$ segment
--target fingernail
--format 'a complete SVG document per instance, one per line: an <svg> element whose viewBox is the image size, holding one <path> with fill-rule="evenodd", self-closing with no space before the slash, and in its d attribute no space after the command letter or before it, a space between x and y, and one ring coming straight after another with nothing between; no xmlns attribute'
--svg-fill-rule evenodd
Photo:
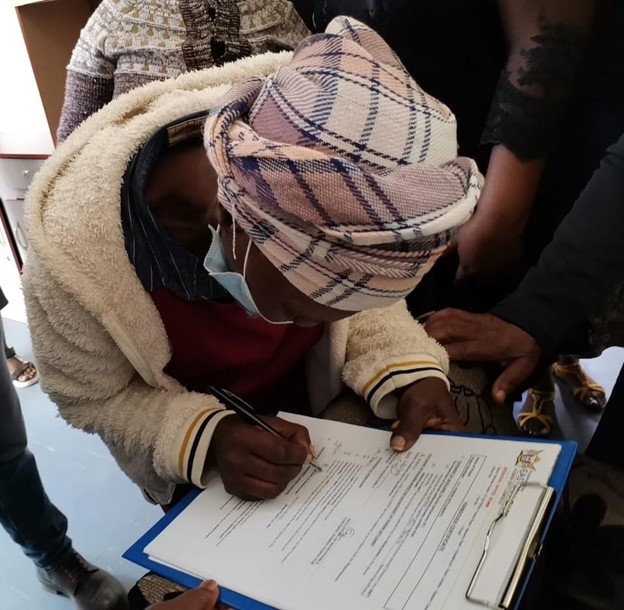
<svg viewBox="0 0 624 610"><path fill-rule="evenodd" d="M391 448L397 451L403 451L405 448L406 444L406 440L401 436L394 436L391 441Z"/></svg>
<svg viewBox="0 0 624 610"><path fill-rule="evenodd" d="M391 426L391 429L396 429L400 424L400 420L396 420Z"/></svg>
<svg viewBox="0 0 624 610"><path fill-rule="evenodd" d="M307 464L308 464L314 459L315 459L311 452L310 451L307 455L304 463Z"/></svg>
<svg viewBox="0 0 624 610"><path fill-rule="evenodd" d="M444 419L440 417L431 417L425 422L424 427L427 428L433 428L438 426L444 423Z"/></svg>
<svg viewBox="0 0 624 610"><path fill-rule="evenodd" d="M313 459L316 459L318 456L316 451L313 445L310 445L309 451Z"/></svg>
<svg viewBox="0 0 624 610"><path fill-rule="evenodd" d="M217 583L213 580L203 582L200 586L200 588L215 592L218 588L218 587Z"/></svg>

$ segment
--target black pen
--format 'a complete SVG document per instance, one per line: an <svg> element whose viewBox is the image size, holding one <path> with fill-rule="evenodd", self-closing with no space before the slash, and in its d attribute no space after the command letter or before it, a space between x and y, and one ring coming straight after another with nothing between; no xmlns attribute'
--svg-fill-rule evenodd
<svg viewBox="0 0 624 610"><path fill-rule="evenodd" d="M242 418L253 424L257 425L266 431L285 440L288 440L283 435L268 424L260 417L256 414L252 406L235 394L225 389L221 389L210 386L208 391L230 409L236 412ZM313 460L308 463L320 472L323 470ZM311 448L311 455L315 458L314 452Z"/></svg>

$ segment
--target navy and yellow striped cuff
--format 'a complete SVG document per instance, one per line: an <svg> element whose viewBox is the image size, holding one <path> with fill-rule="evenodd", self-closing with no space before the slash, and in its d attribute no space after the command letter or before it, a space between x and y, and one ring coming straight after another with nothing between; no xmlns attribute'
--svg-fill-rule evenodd
<svg viewBox="0 0 624 610"><path fill-rule="evenodd" d="M200 412L194 417L184 435L179 449L177 466L178 476L182 479L190 482L195 486L203 488L207 485L206 468L206 462L210 443L217 424L225 417L235 414L234 411L224 410L207 409Z"/></svg>
<svg viewBox="0 0 624 610"><path fill-rule="evenodd" d="M385 419L392 419L396 417L397 397L394 392L425 378L432 377L442 379L450 387L447 377L438 361L430 358L416 358L412 359L402 359L396 362L385 363L377 368L375 373L365 381L360 392L371 407L376 416Z"/></svg>

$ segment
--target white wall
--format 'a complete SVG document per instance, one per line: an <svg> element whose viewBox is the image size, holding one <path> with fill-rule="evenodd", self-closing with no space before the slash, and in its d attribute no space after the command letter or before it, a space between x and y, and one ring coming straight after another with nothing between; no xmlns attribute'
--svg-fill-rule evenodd
<svg viewBox="0 0 624 610"><path fill-rule="evenodd" d="M1 223L0 224L0 285L8 301L8 305L1 311L2 318L15 320L21 322L26 322L26 313L20 275L17 269L10 246L8 244L8 238Z"/></svg>
<svg viewBox="0 0 624 610"><path fill-rule="evenodd" d="M9 0L0 0L0 154L48 154L52 152L53 146L47 123L15 10ZM7 237L0 225L0 283L9 303L2 313L3 317L25 322L26 320L20 277L7 242Z"/></svg>
<svg viewBox="0 0 624 610"><path fill-rule="evenodd" d="M53 145L45 115L27 53L15 9L8 0L0 0L0 153L9 154L48 154L52 152Z"/></svg>

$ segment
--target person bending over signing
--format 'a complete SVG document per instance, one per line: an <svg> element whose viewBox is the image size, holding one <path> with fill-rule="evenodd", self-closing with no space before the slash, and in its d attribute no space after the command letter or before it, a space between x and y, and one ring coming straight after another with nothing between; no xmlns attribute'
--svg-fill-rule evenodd
<svg viewBox="0 0 624 610"><path fill-rule="evenodd" d="M354 20L336 18L324 33L307 38L294 52L258 56L144 87L117 99L78 128L43 167L29 195L28 218L32 249L24 276L34 343L45 388L69 424L100 435L122 468L156 503L170 504L178 485L204 486L215 468L228 491L243 498L275 498L312 454L307 429L274 417L269 422L287 438L282 441L243 421L207 392L214 385L239 394L265 414L284 410L317 415L347 386L367 400L375 416L400 420L391 442L396 450L408 450L424 427L462 428L447 386L447 353L410 317L403 300L440 256L459 227L471 217L483 180L472 160L457 157L456 122L448 108L422 91L376 32Z"/></svg>

